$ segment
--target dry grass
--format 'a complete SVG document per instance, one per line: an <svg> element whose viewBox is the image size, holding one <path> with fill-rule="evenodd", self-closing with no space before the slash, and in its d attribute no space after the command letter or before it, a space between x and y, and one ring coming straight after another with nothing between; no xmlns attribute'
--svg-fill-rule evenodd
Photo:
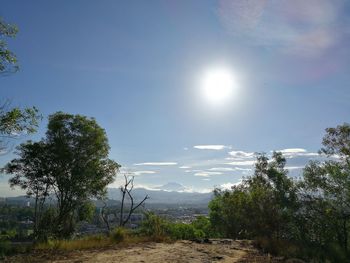
<svg viewBox="0 0 350 263"><path fill-rule="evenodd" d="M67 240L53 240L46 243L40 243L35 246L35 249L40 250L66 250L68 251L73 250L77 250L93 248L97 248L109 246L113 244L114 243L110 238L103 236L90 236L81 239Z"/></svg>
<svg viewBox="0 0 350 263"><path fill-rule="evenodd" d="M40 243L35 246L35 250L55 250L68 251L88 249L106 248L117 245L122 247L134 244L149 242L172 242L169 238L164 237L160 238L133 235L124 230L118 230L109 236L98 235L88 236L83 238L70 240L51 240L46 243Z"/></svg>

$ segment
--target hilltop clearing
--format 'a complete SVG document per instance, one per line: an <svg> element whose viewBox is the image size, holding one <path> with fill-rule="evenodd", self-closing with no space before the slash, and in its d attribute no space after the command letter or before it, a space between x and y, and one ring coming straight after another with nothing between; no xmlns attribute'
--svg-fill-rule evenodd
<svg viewBox="0 0 350 263"><path fill-rule="evenodd" d="M193 263L226 262L281 262L263 254L252 246L250 241L235 241L226 239L224 240L211 240L207 243L202 243L191 241L180 241L173 243L145 243L122 247L117 246L101 249L86 250L66 252L53 252L46 253L40 252L25 256L17 256L8 259L4 262L48 262L63 263L92 262L96 263L101 262L105 263L122 262L134 263L139 262L147 263L154 262L165 262L180 263L189 262Z"/></svg>

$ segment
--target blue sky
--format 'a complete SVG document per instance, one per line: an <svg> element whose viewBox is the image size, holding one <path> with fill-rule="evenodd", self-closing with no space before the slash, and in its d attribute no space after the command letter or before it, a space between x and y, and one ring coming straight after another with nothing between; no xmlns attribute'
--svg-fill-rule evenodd
<svg viewBox="0 0 350 263"><path fill-rule="evenodd" d="M17 37L8 44L17 55L22 69L17 73L0 79L1 98L13 100L13 105L38 107L45 117L57 111L62 111L95 117L108 134L111 148L111 157L121 164L125 170L136 173L136 184L150 188L170 182L179 182L190 190L203 191L212 189L214 185L226 185L239 182L241 177L250 173L253 152L285 150L292 175L297 175L308 159L316 157L325 128L349 122L350 100L349 4L344 0L291 0L133 1L38 1L2 0L0 15L7 21L16 23L20 30ZM231 70L238 80L235 94L220 107L211 105L204 100L199 87L204 71L223 66ZM5 176L0 183L1 195L17 194L8 191ZM44 120L38 133L30 138L36 140L43 136L47 124ZM13 154L0 156L2 164L11 159Z"/></svg>

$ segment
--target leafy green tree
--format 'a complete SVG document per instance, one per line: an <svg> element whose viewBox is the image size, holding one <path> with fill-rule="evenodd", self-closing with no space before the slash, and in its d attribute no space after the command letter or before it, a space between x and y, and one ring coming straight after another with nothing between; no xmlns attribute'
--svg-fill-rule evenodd
<svg viewBox="0 0 350 263"><path fill-rule="evenodd" d="M349 262L350 212L350 125L345 123L334 128L328 128L323 139L323 148L319 151L326 158L322 161L311 161L305 168L303 172L303 178L300 182L296 182L289 178L285 168L286 160L281 153L274 152L271 160L264 154L258 155L254 173L251 177L246 178L241 184L225 191L216 190L214 199L209 204L211 225L223 236L237 238L246 238L255 239L261 245L270 252L290 256L295 256L315 262Z"/></svg>
<svg viewBox="0 0 350 263"><path fill-rule="evenodd" d="M336 155L349 164L350 156L350 124L346 123L342 124L344 125L339 125L335 128L327 128L326 130L326 134L323 139L323 147L320 152L325 154L329 156L333 156Z"/></svg>
<svg viewBox="0 0 350 263"><path fill-rule="evenodd" d="M48 182L47 190L49 194L54 194L57 204L57 215L55 215L55 224L54 235L61 238L68 237L74 232L77 216L77 212L81 205L92 198L100 198L106 194L106 186L112 182L120 166L120 165L108 158L109 149L108 140L105 131L97 123L95 119L79 115L74 115L58 112L49 117L48 130L45 137L40 142L33 145L30 141L19 148L20 158L14 160L8 164L8 168L14 165L20 169L8 170L16 175L11 182L22 187L28 187L37 183L44 189L43 182ZM30 151L26 154L27 148L31 149L34 147L38 151ZM43 174L45 174L45 180L41 180Z"/></svg>
<svg viewBox="0 0 350 263"><path fill-rule="evenodd" d="M210 213L210 219L213 226L215 226L217 231L222 233L223 236L235 238L249 238L264 237L273 238L286 237L289 233L289 224L290 218L297 207L296 187L293 181L287 176L287 172L284 168L285 164L285 160L281 153L274 152L271 161L263 154L257 156L254 175L246 179L239 185L235 186L230 190L223 191L215 190L215 198L209 203Z"/></svg>
<svg viewBox="0 0 350 263"><path fill-rule="evenodd" d="M322 245L328 244L334 242L339 243L343 250L348 253L349 247L350 219L350 128L349 123L335 127L326 129L326 134L323 139L323 147L320 152L336 159L327 160L323 162L311 161L306 167L304 171L304 180L302 184L302 192L305 203L308 207L308 214L312 213L313 216L307 218L306 222L309 226L309 235L316 237L316 242ZM326 226L328 226L327 230L322 230Z"/></svg>
<svg viewBox="0 0 350 263"><path fill-rule="evenodd" d="M81 221L91 221L94 215L96 209L94 204L90 201L86 201L79 206L77 210L78 216L78 220Z"/></svg>
<svg viewBox="0 0 350 263"><path fill-rule="evenodd" d="M0 74L4 74L14 72L18 70L18 62L16 57L14 53L8 49L6 38L13 38L17 35L18 29L16 25L10 24L6 22L0 17Z"/></svg>
<svg viewBox="0 0 350 263"><path fill-rule="evenodd" d="M222 191L218 189L215 192L215 196L213 200L209 203L210 214L209 212L210 220L211 224L215 230L219 235L223 237L238 238L247 238L249 234L245 233L248 228L247 224L248 222L245 217L248 213L248 211L251 205L251 199L249 195L242 186L237 187L233 187L232 191L226 190L227 191Z"/></svg>
<svg viewBox="0 0 350 263"><path fill-rule="evenodd" d="M10 101L4 101L0 106L0 153L5 151L10 145L10 141L17 138L21 135L35 133L42 116L38 113L38 109L34 107L22 109L18 107L10 107ZM0 16L0 75L12 73L18 71L18 66L17 59L14 53L8 49L6 39L15 37L18 31L17 26L7 23Z"/></svg>
<svg viewBox="0 0 350 263"><path fill-rule="evenodd" d="M38 127L40 121L42 117L39 113L38 109L34 107L22 109L15 107L11 108L8 100L0 106L0 152L4 152L11 144L10 142L15 139L17 139L22 135L35 133Z"/></svg>
<svg viewBox="0 0 350 263"><path fill-rule="evenodd" d="M21 188L26 191L27 196L35 198L35 203L34 207L35 211L34 216L34 231L36 235L38 230L38 225L40 221L46 199L52 189L53 180L50 176L48 165L49 163L47 151L47 145L42 141L36 143L29 141L17 147L17 153L19 158L14 159L5 166L5 172L9 174L15 174L9 181L11 187L19 186Z"/></svg>

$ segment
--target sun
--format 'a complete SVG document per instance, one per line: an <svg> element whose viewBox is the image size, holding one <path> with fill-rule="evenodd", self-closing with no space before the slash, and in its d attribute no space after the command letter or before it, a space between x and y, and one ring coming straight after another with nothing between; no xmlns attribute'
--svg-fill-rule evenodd
<svg viewBox="0 0 350 263"><path fill-rule="evenodd" d="M237 86L234 76L231 71L227 68L215 68L207 71L204 75L201 82L201 91L204 98L206 100L211 104L216 105L221 105L227 102L232 96Z"/></svg>

